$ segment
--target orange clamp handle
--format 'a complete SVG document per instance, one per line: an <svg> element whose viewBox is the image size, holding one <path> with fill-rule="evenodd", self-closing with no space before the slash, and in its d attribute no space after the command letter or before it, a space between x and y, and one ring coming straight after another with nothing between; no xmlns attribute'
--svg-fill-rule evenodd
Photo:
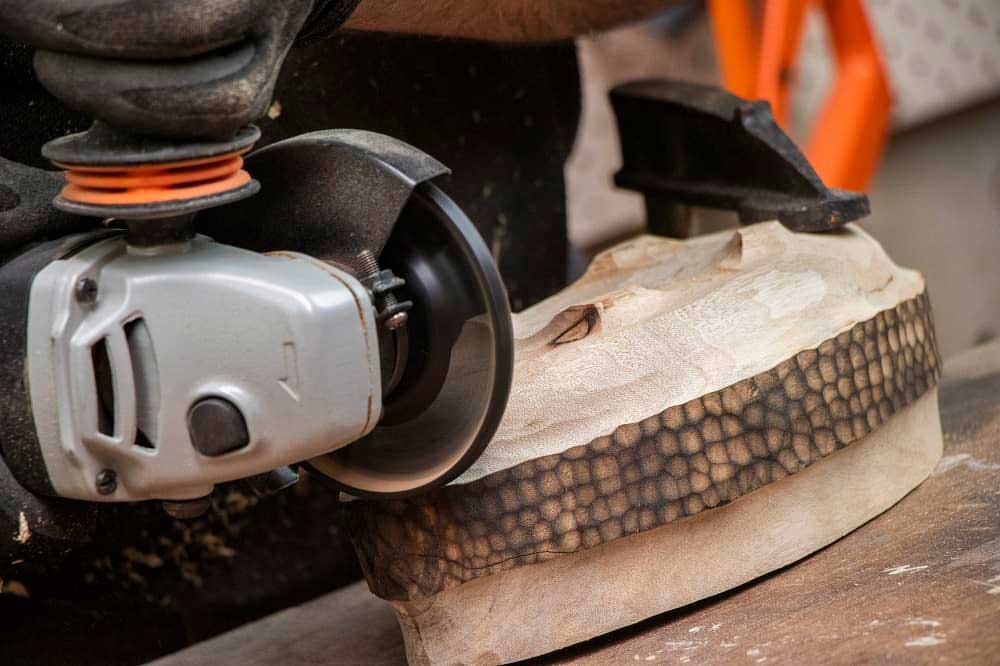
<svg viewBox="0 0 1000 666"><path fill-rule="evenodd" d="M805 153L821 178L830 186L856 190L867 189L886 144L890 120L891 100L888 82L878 45L861 0L763 0L763 11L758 21L751 10L755 5L747 0L710 0L709 7L720 65L726 87L739 96L769 100L778 123L787 126L794 67L807 8L814 4L821 6L828 23L836 65L836 80L811 130Z"/></svg>

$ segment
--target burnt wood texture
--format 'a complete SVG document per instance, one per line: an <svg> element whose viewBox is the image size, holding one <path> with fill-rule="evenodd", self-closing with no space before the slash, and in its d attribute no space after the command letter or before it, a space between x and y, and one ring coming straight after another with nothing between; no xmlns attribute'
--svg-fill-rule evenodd
<svg viewBox="0 0 1000 666"><path fill-rule="evenodd" d="M415 498L382 502L356 501L347 510L351 536L373 592L388 600L409 601L427 597L474 579L583 550L720 506L802 469L861 438L937 384L941 368L926 291L778 364L772 369L634 423L621 425L611 434L554 455L530 460L467 484L449 486Z"/></svg>

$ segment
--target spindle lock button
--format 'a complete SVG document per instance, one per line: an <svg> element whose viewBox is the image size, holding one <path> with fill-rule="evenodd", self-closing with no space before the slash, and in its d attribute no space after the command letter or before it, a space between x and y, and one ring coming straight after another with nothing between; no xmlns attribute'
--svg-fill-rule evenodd
<svg viewBox="0 0 1000 666"><path fill-rule="evenodd" d="M250 439L245 419L239 409L229 401L221 398L204 398L192 406L188 413L188 426L191 442L195 449L206 456L215 457L243 448L249 444Z"/></svg>

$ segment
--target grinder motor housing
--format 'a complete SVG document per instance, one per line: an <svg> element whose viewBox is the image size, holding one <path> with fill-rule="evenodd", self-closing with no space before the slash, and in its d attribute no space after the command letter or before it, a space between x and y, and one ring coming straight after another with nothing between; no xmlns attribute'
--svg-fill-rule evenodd
<svg viewBox="0 0 1000 666"><path fill-rule="evenodd" d="M448 482L473 463L491 439L505 407L512 375L512 332L505 291L484 243L466 216L429 181L448 169L411 146L382 135L352 130L318 132L275 144L246 159L264 188L256 198L257 180L239 177L233 188L205 193L202 174L190 175L164 141L170 160L160 164L101 165L98 179L70 160L107 140L104 130L57 140L58 162L71 169L69 183L54 203L65 211L107 216L111 227L28 247L0 267L0 281L14 317L5 323L13 343L0 353L5 376L19 378L2 415L0 453L19 484L37 495L89 501L192 500L208 496L216 483L271 473L299 462L351 495L394 498ZM157 140L143 138L134 153L157 154ZM150 184L162 190L149 204L138 200ZM198 150L222 153L203 142ZM183 196L191 183L197 196Z"/></svg>

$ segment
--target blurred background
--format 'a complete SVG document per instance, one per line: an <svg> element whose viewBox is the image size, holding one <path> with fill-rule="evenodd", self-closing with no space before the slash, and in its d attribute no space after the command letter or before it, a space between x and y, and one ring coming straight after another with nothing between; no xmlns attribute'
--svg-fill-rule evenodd
<svg viewBox="0 0 1000 666"><path fill-rule="evenodd" d="M725 68L724 53L742 33L719 28L742 11L749 12L759 52L765 28L762 14L775 9L767 5L803 6L800 43L791 49L790 69L776 73L787 81L789 98L785 128L805 150L828 185L868 191L873 213L861 226L878 239L897 263L919 270L927 277L943 358L1000 335L1000 2L988 0L856 0L867 15L888 85L889 104L872 104L866 111L874 123L883 108L889 121L883 150L874 156L872 177L859 179L850 170L865 170L865 165L849 165L840 183L811 155L811 136L838 80L853 64L838 67L835 29L850 39L857 27L830 17L820 3L748 0L711 0L684 3L652 22L578 40L583 96L580 132L566 171L570 241L586 253L642 229L644 216L641 196L613 188L610 177L620 165L617 132L606 92L617 83L638 78L665 77L736 87L741 72ZM703 230L736 223L734 217L694 213ZM854 96L867 94L862 83L845 89ZM769 98L751 85L742 96ZM784 31L794 30L795 17L785 17Z"/></svg>

